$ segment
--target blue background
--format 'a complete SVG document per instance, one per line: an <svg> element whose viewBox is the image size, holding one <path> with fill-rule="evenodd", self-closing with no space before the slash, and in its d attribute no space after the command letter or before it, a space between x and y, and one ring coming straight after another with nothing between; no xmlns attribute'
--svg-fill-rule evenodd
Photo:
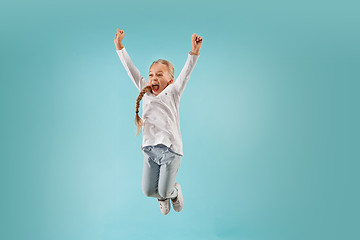
<svg viewBox="0 0 360 240"><path fill-rule="evenodd" d="M1 43L1 84L0 88L1 116L1 239L69 240L74 239L207 239L281 240L312 239L359 239L359 111L359 3L355 1L194 1L23 1L4 0L0 5ZM184 155L176 180L182 185L186 205L180 214L172 210L166 217L161 214L156 200L145 196L141 189L143 156L140 150L141 137L135 137L136 129L134 122L135 102L138 93L118 58L113 41L117 27L125 31L124 44L134 63L146 78L151 62L162 57L173 63L178 77L191 48L191 34L196 33L204 38L199 58L182 98L180 108Z"/></svg>

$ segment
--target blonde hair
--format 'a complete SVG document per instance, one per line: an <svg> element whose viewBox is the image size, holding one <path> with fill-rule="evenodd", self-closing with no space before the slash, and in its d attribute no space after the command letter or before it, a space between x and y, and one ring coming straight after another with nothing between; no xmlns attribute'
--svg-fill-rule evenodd
<svg viewBox="0 0 360 240"><path fill-rule="evenodd" d="M137 127L137 131L136 135L139 135L141 132L143 124L143 122L138 113L139 113L140 102L146 92L152 92L152 87L149 85L148 85L141 90L136 100L136 110L135 123ZM158 59L158 60L153 62L150 67L150 69L153 64L158 63L163 64L167 66L169 75L172 80L174 79L174 68L171 62L168 61L163 59Z"/></svg>

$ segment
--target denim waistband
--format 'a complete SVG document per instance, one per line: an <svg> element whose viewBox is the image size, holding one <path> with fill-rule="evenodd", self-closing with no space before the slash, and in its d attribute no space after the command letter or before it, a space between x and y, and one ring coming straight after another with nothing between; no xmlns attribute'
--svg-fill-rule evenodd
<svg viewBox="0 0 360 240"><path fill-rule="evenodd" d="M165 145L161 144L160 144L153 146L151 145L142 147L142 151L156 163L160 165L171 161L175 156L179 156L182 157L182 156L178 154L173 152L170 148Z"/></svg>
<svg viewBox="0 0 360 240"><path fill-rule="evenodd" d="M162 144L158 144L156 145L150 145L141 147L141 150L150 151L155 148L160 149L164 151L164 150L168 150L170 152L182 157L184 155L179 154L175 152L171 149L171 145L170 147L165 146L167 145Z"/></svg>

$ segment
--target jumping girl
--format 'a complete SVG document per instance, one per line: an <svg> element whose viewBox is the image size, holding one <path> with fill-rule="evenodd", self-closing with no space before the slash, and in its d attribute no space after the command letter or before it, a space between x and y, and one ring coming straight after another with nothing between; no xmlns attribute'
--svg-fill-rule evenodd
<svg viewBox="0 0 360 240"><path fill-rule="evenodd" d="M187 62L174 83L174 67L169 61L162 59L153 62L149 71L149 81L147 82L132 62L122 42L125 35L124 30L117 29L114 41L117 53L129 76L140 92L136 102L136 110L135 123L137 127L137 135L143 131L143 139L141 147L144 157L142 183L142 190L146 196L157 198L160 204L160 209L163 215L169 214L170 208L170 198L175 211L180 212L184 206L184 201L180 184L175 181L176 177L183 155L179 116L179 105L181 96L199 57L202 43L202 37L194 33L191 39L192 50L188 53ZM143 121L139 115L139 105L143 98L143 104L142 113Z"/></svg>

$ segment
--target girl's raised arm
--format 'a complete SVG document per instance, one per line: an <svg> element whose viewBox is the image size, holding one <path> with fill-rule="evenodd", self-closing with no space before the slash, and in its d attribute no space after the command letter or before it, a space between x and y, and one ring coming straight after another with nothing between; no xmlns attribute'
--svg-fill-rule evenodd
<svg viewBox="0 0 360 240"><path fill-rule="evenodd" d="M193 70L196 64L199 55L192 55L189 51L188 56L188 57L184 66L176 80L174 84L174 86L177 90L180 97L181 96L190 77L191 73Z"/></svg>
<svg viewBox="0 0 360 240"><path fill-rule="evenodd" d="M192 51L189 51L187 60L182 70L176 80L174 84L174 86L178 91L179 95L181 96L190 77L191 73L193 70L196 64L198 58L200 54L200 50L202 43L202 37L194 33L192 36L192 41L191 39L192 45Z"/></svg>
<svg viewBox="0 0 360 240"><path fill-rule="evenodd" d="M115 36L114 42L116 47L116 51L119 57L129 76L135 85L138 89L140 92L147 84L147 83L145 79L140 73L131 60L131 59L122 43L122 41L125 35L124 31L117 28L117 32Z"/></svg>

